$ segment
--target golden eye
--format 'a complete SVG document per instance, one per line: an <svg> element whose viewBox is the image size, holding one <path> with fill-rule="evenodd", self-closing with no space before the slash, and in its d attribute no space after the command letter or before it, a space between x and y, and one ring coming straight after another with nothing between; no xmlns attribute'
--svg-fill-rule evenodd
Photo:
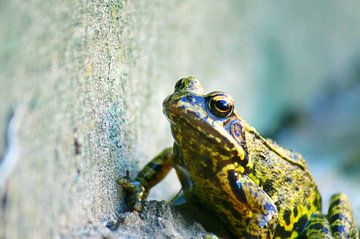
<svg viewBox="0 0 360 239"><path fill-rule="evenodd" d="M233 100L229 97L225 95L220 93L209 98L208 105L210 112L214 115L218 117L224 118L230 115L233 111L234 106L233 104Z"/></svg>

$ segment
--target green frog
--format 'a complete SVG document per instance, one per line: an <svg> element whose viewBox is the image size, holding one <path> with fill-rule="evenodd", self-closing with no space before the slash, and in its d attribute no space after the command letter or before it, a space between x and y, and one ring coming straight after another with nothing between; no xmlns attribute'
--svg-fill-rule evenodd
<svg viewBox="0 0 360 239"><path fill-rule="evenodd" d="M263 137L252 127L240 117L234 109L233 99L225 93L217 91L205 94L198 80L192 77L180 79L176 84L174 92L163 101L163 110L170 123L174 142L173 147L165 149L142 169L134 180L120 179L120 183L128 195L128 200L134 210L141 210L142 203L146 198L151 188L162 180L170 170L174 168L181 183L185 198L190 201L200 203L220 218L236 238L358 238L358 231L352 213L350 202L344 194L336 194L332 196L327 216L321 213L321 197L313 177L303 157L299 154L285 149L270 140Z"/></svg>

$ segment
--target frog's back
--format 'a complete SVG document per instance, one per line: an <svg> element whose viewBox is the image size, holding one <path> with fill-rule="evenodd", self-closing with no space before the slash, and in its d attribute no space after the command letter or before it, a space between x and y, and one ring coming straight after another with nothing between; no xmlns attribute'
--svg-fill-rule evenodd
<svg viewBox="0 0 360 239"><path fill-rule="evenodd" d="M254 134L250 134L247 140L253 143L248 143L248 147L251 147L249 156L254 166L252 176L253 180L257 180L258 185L271 197L279 212L279 222L275 232L275 237L286 238L293 238L298 236L305 226L306 223L313 213L321 210L321 198L315 182L303 157L299 154L285 149L270 140L266 140L258 137ZM261 143L256 141L262 141Z"/></svg>

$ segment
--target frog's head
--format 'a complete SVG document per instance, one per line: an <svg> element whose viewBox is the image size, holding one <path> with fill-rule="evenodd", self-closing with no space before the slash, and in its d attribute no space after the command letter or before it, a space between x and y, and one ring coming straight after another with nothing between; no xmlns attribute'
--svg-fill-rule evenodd
<svg viewBox="0 0 360 239"><path fill-rule="evenodd" d="M163 101L164 113L170 121L173 136L182 153L187 155L183 158L199 158L205 161L216 160L216 165L218 162L236 158L238 162L245 161L245 152L241 145L241 138L243 130L239 116L235 113L233 100L229 95L218 91L204 94L200 82L196 79L191 77L181 79L176 83L174 92Z"/></svg>

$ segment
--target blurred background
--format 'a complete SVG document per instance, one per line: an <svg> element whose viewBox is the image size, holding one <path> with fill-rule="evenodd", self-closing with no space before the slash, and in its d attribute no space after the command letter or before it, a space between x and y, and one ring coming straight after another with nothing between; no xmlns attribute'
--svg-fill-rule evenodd
<svg viewBox="0 0 360 239"><path fill-rule="evenodd" d="M307 161L323 196L323 211L327 210L329 197L336 192L344 192L349 196L358 222L360 222L360 86L360 1L325 1L235 1L172 0L138 1L115 0L101 1L81 1L1 0L0 5L0 175L0 197L0 236L11 238L69 236L87 235L91 230L95 233L98 225L104 225L123 202L122 192L117 190L115 181L128 173L132 176L154 156L164 148L173 145L169 125L162 113L162 100L173 91L174 83L180 78L191 75L198 78L206 91L222 90L233 96L238 113L264 136L272 138L285 147L301 153ZM161 200L171 198L180 188L173 172L166 180L155 188L149 197Z"/></svg>

